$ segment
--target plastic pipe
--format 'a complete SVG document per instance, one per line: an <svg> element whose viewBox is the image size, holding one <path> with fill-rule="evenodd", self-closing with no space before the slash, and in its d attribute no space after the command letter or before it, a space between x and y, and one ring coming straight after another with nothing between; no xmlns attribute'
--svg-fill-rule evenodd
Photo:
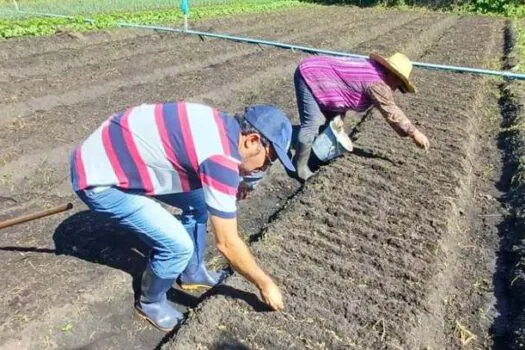
<svg viewBox="0 0 525 350"><path fill-rule="evenodd" d="M116 25L121 27L138 28L159 31L184 33L192 35L197 35L201 37L209 37L253 44L271 46L295 51L299 51L316 54L322 54L334 56L361 58L368 58L368 56L364 55L335 51L283 43L275 41L270 41L230 35L189 30L185 28L181 29L154 25L148 25L134 24L123 22L117 22ZM413 66L427 69L431 69L463 73L468 73L484 75L499 76L508 79L525 80L525 73L515 73L508 71L502 71L447 65L435 64L419 62L412 62ZM17 11L20 13L43 16L76 19L76 17L46 13L31 12L23 11ZM95 19L85 18L84 20L91 24L95 23Z"/></svg>

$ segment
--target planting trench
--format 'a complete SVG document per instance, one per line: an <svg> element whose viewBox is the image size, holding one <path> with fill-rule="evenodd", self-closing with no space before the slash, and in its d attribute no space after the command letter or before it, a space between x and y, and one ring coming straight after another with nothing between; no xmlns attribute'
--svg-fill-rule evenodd
<svg viewBox="0 0 525 350"><path fill-rule="evenodd" d="M253 246L257 259L279 282L285 295L287 308L285 313L263 312L264 307L257 302L255 289L239 276L234 276L213 296L206 300L189 319L166 349L205 348L374 348L482 348L490 346L489 328L491 324L491 306L493 302L490 287L482 281L491 275L491 257L486 252L494 251L496 242L489 231L470 231L469 213L473 203L491 199L473 189L478 179L474 172L480 159L479 140L490 140L490 135L480 132L486 118L492 116L486 105L491 86L485 78L418 71L416 80L420 90L418 95L401 103L409 114L431 138L432 149L427 155L417 150L410 142L397 139L381 118L375 114L361 125L357 145L373 151L366 157L346 156L320 171L287 205L264 233L264 239ZM502 23L480 18L465 18L420 55L422 59L435 62L446 61L455 64L483 65L501 53ZM487 39L480 44L477 36ZM461 51L455 50L460 41Z"/></svg>
<svg viewBox="0 0 525 350"><path fill-rule="evenodd" d="M501 93L499 102L502 118L500 125L499 146L502 151L505 167L498 185L503 192L501 200L506 210L502 216L499 224L501 241L497 255L497 269L495 275L496 294L498 298L496 306L500 313L493 326L495 349L525 349L525 219L525 85L518 81L505 81L499 85ZM517 45L517 31L514 25L509 21L506 26L505 45L504 69L512 69L519 64L519 49Z"/></svg>
<svg viewBox="0 0 525 350"><path fill-rule="evenodd" d="M164 335L133 316L133 293L130 285L136 281L144 265L144 247L112 226L88 214L80 203L71 195L67 177L67 153L110 113L127 105L170 99L174 96L212 103L232 112L240 110L245 105L259 102L274 103L280 106L292 117L296 119L291 75L299 57L280 51L211 40L203 42L196 38L154 34L150 36L165 38L156 41L159 46L151 48L152 52L161 52L171 45L171 52L186 52L188 56L181 56L180 62L169 61L156 68L161 69L179 65L181 69L153 83L141 84L129 76L128 85L112 88L111 81L96 80L115 69L126 71L125 64L133 65L135 60L122 61L116 53L114 61L88 51L93 50L108 52L104 45L115 45L120 35L103 40L97 35L97 45L87 45L87 50L72 50L71 61L64 61L63 74L49 74L49 81L35 79L30 91L26 92L27 104L7 100L3 108L14 112L4 114L2 122L10 132L0 134L0 144L3 150L1 176L5 180L0 188L2 217L14 216L72 199L77 207L77 213L60 215L3 231L1 251L5 264L2 277L6 287L1 302L4 322L0 325L3 348L69 348L73 347L116 348L152 348L161 341ZM308 18L297 28L290 28L281 20L268 24L266 36L297 32L292 38L297 43L341 49L361 45L367 40L410 25L415 21L424 25L436 20L445 21L446 16L399 12L392 21L386 21L372 30L367 29L374 19L392 16L385 12L327 9L324 14L340 20L339 25L322 27L323 17L308 10L297 10L287 16ZM246 235L257 234L268 219L297 188L299 184L288 178L278 166L249 200L241 204L240 227ZM68 72L82 54L100 58L99 70L93 71L94 83L60 85L52 80L76 80ZM57 51L60 58L68 46L62 41L52 37L48 48L40 53ZM200 61L202 52L208 52L215 60L206 63L202 69L195 71L186 63ZM182 305L193 306L199 301L193 296L171 291ZM352 30L352 36L334 36L329 33L339 29ZM362 27L344 24L343 19L356 23L361 20ZM86 71L98 66L96 61L90 63ZM31 39L17 43L30 46ZM137 71L148 71L142 66L136 66ZM228 25L223 25L220 31L229 31ZM53 55L47 55L46 59L53 63ZM1 92L9 96L10 90L5 88ZM15 85L11 95L18 96ZM258 84L254 87L254 76ZM127 41L128 35L121 35Z"/></svg>
<svg viewBox="0 0 525 350"><path fill-rule="evenodd" d="M491 86L487 79L416 70L415 80L420 92L417 96L398 97L409 116L429 135L433 149L426 155L408 141L397 138L378 114L368 114L354 135L361 151L341 159L320 171L303 189L278 166L240 208L240 228L245 236L257 238L272 217L263 239L252 246L261 264L275 276L285 292L287 311L281 314L263 312L252 287L236 275L198 307L173 340L133 317L133 290L144 264L145 248L110 224L96 220L71 194L67 180L67 152L112 112L132 104L180 98L210 103L233 113L254 102L276 103L297 123L292 74L302 54L215 40L205 40L177 35L118 30L114 32L86 34L81 40L65 37L1 42L0 51L9 58L1 71L0 105L4 112L0 124L10 131L0 134L0 176L5 180L0 187L0 218L73 199L78 211L2 231L0 254L5 264L1 277L6 291L0 299L3 322L0 326L3 348L151 348L164 343L165 348L231 347L268 348L414 347L457 348L468 332L479 335L467 345L483 347L491 343L486 334L491 321L477 316L478 309L491 306L491 289L482 280L491 274L490 257L482 252L495 250L493 235L469 232L471 202L488 202L488 197L476 197L477 167L484 152L475 151L482 128L492 111L478 113L494 103L490 98ZM260 16L242 16L226 21L204 21L200 28L267 38L357 53L402 51L414 59L482 67L501 54L503 22L497 20L414 12L362 10L330 7L284 11L260 22ZM169 295L192 309L201 301L198 297L172 290ZM212 264L222 264L211 245Z"/></svg>

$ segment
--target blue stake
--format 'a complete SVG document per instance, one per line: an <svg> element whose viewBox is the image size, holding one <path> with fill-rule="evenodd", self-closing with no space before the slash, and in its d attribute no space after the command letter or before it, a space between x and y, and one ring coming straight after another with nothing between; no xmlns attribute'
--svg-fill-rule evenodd
<svg viewBox="0 0 525 350"><path fill-rule="evenodd" d="M181 0L181 10L183 14L184 20L184 31L187 32L188 30L188 18L190 9L189 4L189 0Z"/></svg>

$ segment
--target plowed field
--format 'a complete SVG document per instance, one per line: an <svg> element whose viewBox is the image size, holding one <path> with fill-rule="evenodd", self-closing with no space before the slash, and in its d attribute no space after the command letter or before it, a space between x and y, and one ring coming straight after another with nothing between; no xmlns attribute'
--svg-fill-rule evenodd
<svg viewBox="0 0 525 350"><path fill-rule="evenodd" d="M276 103L298 124L292 74L303 54L272 48L147 31L120 30L74 36L0 41L0 220L72 200L76 210L0 231L1 282L4 287L0 299L0 341L4 349L78 348L87 349L197 349L201 348L330 349L357 348L419 349L487 348L492 345L490 327L498 313L493 284L499 227L504 215L497 184L503 168L495 139L499 131L498 88L489 78L416 69L413 73L418 95L396 97L408 116L430 138L431 148L427 154L399 136L373 111L347 118L357 150L324 167L302 188L276 164L261 186L240 206L240 230L255 242L251 245L261 265L275 277L285 293L286 311L282 313L265 312L254 288L236 274L215 292L202 298L173 289L170 298L192 311L182 328L166 336L132 314L135 288L148 250L126 233L90 214L72 193L68 181L68 152L112 113L135 104L181 99L207 103L233 113L252 103ZM429 12L410 12L331 7L318 7L200 22L196 28L358 53L402 51L416 61L497 68L503 55L504 21L492 18L446 15ZM222 263L210 244L209 259L215 266Z"/></svg>

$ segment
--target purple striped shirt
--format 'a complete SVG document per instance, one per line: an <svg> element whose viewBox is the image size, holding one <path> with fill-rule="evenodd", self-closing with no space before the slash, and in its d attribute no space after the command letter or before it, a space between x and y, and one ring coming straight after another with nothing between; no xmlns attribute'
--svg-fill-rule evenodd
<svg viewBox="0 0 525 350"><path fill-rule="evenodd" d="M341 113L348 110L363 111L371 106L373 102L367 94L366 90L371 84L384 81L386 74L382 67L374 62L369 60L349 58L339 58L324 56L315 56L304 59L299 65L299 69L308 87L309 87L321 110Z"/></svg>

